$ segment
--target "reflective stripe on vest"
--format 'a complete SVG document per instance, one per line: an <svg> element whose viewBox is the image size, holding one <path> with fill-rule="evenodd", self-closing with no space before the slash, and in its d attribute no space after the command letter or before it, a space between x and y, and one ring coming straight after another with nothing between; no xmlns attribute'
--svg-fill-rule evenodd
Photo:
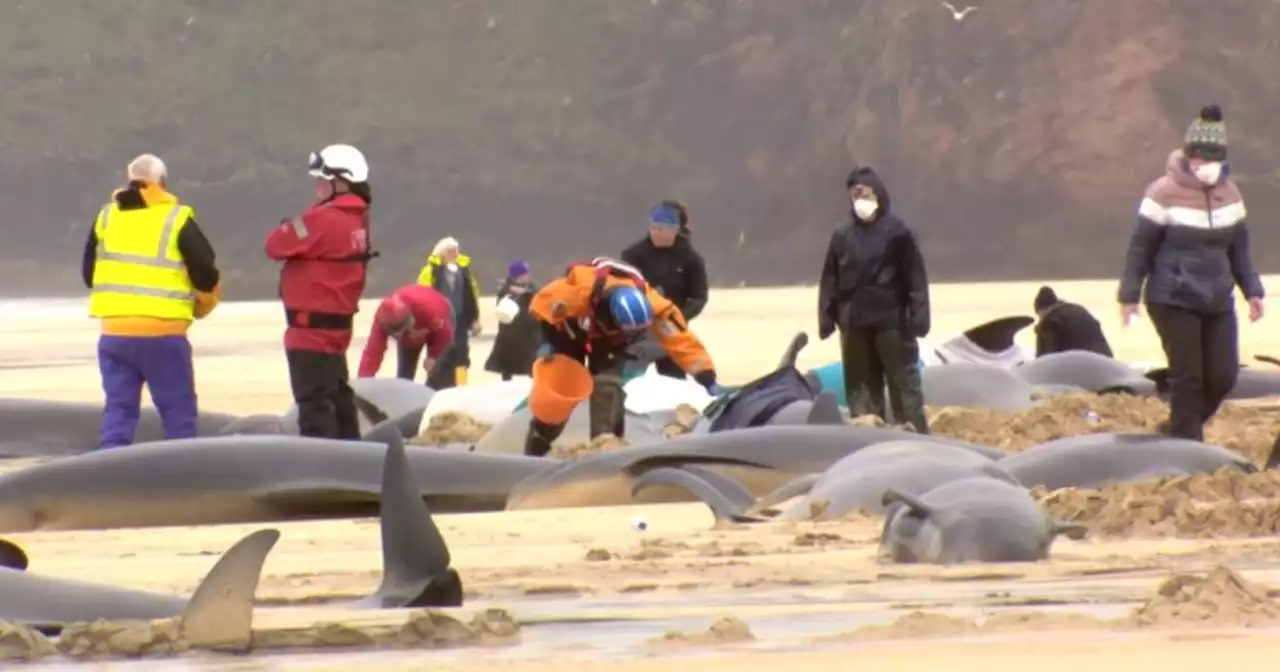
<svg viewBox="0 0 1280 672"><path fill-rule="evenodd" d="M146 287L112 283L95 283L93 290L101 292L110 292L179 300L194 300L195 296L192 292L164 290Z"/></svg>
<svg viewBox="0 0 1280 672"><path fill-rule="evenodd" d="M93 317L141 316L168 319L193 319L195 294L186 275L184 262L171 258L170 252L183 223L184 205L175 205L169 210L159 231L158 240L154 253L150 252L145 241L123 239L126 248L133 247L127 252L116 251L122 241L109 245L108 236L114 206L108 204L100 213L95 232L98 240L90 308ZM140 214L145 211L129 211L129 215ZM116 229L127 237L127 229ZM137 249L139 242L143 243L142 250Z"/></svg>
<svg viewBox="0 0 1280 672"><path fill-rule="evenodd" d="M182 210L182 205L175 205L170 211L163 226L156 254L152 256L110 252L106 248L105 241L102 236L98 236L97 259L101 261L112 261L168 269L182 269L185 265L181 262L168 259L166 253L172 239L174 227ZM101 222L100 228L103 233L107 230L110 219L111 205L104 207L100 214Z"/></svg>

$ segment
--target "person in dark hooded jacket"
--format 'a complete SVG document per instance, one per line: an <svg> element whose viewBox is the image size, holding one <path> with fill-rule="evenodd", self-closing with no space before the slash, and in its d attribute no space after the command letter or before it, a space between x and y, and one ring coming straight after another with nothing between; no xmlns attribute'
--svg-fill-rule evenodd
<svg viewBox="0 0 1280 672"><path fill-rule="evenodd" d="M871 167L855 167L846 180L851 207L850 216L838 226L831 238L819 284L819 337L824 340L839 329L844 381L850 409L856 414L872 414L885 418L885 392L886 382L895 419L909 423L920 433L927 433L920 373L918 340L930 331L930 306L925 265L915 234L892 212L889 194L881 179Z"/></svg>
<svg viewBox="0 0 1280 672"><path fill-rule="evenodd" d="M1114 357L1099 321L1084 307L1078 304L1062 301L1050 286L1042 286L1035 297L1034 308L1039 320L1035 328L1036 338L1036 357L1062 352L1077 350L1093 352L1108 357Z"/></svg>
<svg viewBox="0 0 1280 672"><path fill-rule="evenodd" d="M683 203L673 200L664 200L651 209L648 236L623 250L621 260L637 269L651 285L680 309L686 321L690 322L702 312L708 301L708 282L704 259L691 245L688 209ZM678 379L686 379L686 373L668 356L654 362L656 373Z"/></svg>

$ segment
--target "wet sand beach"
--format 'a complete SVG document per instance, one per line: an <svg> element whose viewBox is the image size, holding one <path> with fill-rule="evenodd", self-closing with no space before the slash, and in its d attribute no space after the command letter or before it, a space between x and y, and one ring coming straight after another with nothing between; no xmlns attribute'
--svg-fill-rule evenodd
<svg viewBox="0 0 1280 672"><path fill-rule="evenodd" d="M234 658L194 655L162 662L166 669L255 670L298 669L548 670L569 662L579 671L845 669L906 670L1185 670L1211 665L1263 669L1280 655L1280 609L1265 592L1280 585L1280 539L1266 526L1229 538L1205 526L1136 536L1119 527L1082 541L1059 540L1049 561L1034 564L939 567L887 565L877 557L878 519L856 519L827 523L779 523L718 529L703 505L681 504L438 516L469 595L459 620L488 608L503 609L523 625L517 642L436 650L302 652ZM266 562L255 625L268 630L329 621L357 628L406 620L407 613L352 613L317 603L369 593L380 579L377 520L276 523L284 535ZM225 548L257 526L229 526L11 534L30 554L33 572L151 590L189 593ZM204 409L241 413L282 412L290 403L280 342L282 316L276 303L228 303L192 330L200 398ZM38 311L0 326L0 395L93 401L102 399L94 353L97 327L77 304L65 309ZM815 289L715 290L708 311L691 326L704 338L726 382L743 382L772 367L795 331L815 329ZM1000 316L1029 313L1038 282L934 286L934 339ZM1061 298L1088 306L1103 323L1118 357L1132 361L1163 360L1149 321L1119 328L1112 281L1052 283ZM1268 319L1240 327L1244 362L1256 354L1280 354L1280 333ZM494 379L481 371L496 324L486 298L485 336L473 344L473 382ZM811 344L800 359L805 367L837 358L835 339ZM110 662L96 669L154 669L157 661ZM357 320L362 334L373 311L369 304ZM1207 577L1170 586L1170 576ZM360 337L349 355L354 366L364 339ZM636 517L648 523L643 533L632 527ZM1250 430L1260 442L1270 426ZM1018 340L1033 345L1030 328Z"/></svg>

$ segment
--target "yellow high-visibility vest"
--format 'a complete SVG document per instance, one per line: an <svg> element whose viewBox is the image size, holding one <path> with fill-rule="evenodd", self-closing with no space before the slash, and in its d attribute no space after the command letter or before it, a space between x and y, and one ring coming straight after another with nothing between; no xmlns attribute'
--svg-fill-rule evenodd
<svg viewBox="0 0 1280 672"><path fill-rule="evenodd" d="M443 265L443 261L441 257L433 254L429 256L421 269L418 277L417 284L421 285L434 287L435 269ZM467 255L459 254L456 262L459 268L469 268L472 259ZM478 287L473 279L472 283L478 294Z"/></svg>
<svg viewBox="0 0 1280 672"><path fill-rule="evenodd" d="M100 211L94 226L97 246L90 301L90 315L96 318L125 317L148 317L191 321L194 317L195 292L178 248L179 235L194 213L190 207L174 203L159 204L141 209L121 210L113 201Z"/></svg>

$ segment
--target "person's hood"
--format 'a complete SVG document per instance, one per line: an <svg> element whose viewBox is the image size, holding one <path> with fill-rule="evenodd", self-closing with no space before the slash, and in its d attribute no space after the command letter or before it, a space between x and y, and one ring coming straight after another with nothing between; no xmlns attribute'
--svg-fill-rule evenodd
<svg viewBox="0 0 1280 672"><path fill-rule="evenodd" d="M872 167L862 166L853 170L847 178L847 188L851 188L855 185L868 186L876 195L879 208L876 214L876 220L891 211L891 202L890 195L879 176Z"/></svg>
<svg viewBox="0 0 1280 672"><path fill-rule="evenodd" d="M1183 187L1198 189L1204 189L1205 186L1191 170L1186 160L1184 150L1180 148L1172 151L1169 155L1166 162L1166 174L1177 184ZM1223 160L1221 175L1216 186L1224 185L1229 180L1230 164Z"/></svg>
<svg viewBox="0 0 1280 672"><path fill-rule="evenodd" d="M132 180L124 187L113 191L112 198L121 207L146 207L164 204L178 204L178 199L163 186L155 182L143 180Z"/></svg>

